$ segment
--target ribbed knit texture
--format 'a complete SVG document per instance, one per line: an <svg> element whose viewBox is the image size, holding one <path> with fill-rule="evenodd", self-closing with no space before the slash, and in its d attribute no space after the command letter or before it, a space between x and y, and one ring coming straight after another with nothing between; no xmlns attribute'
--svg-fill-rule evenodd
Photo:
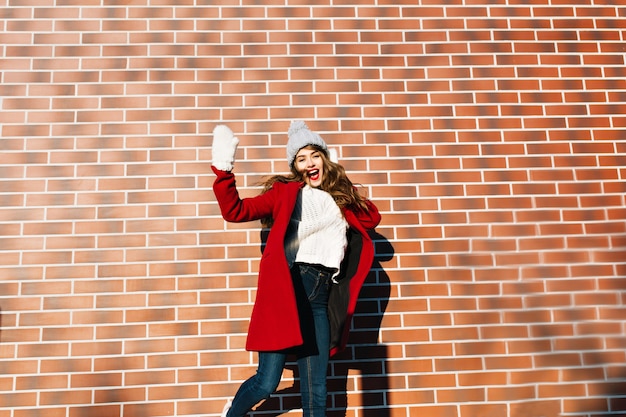
<svg viewBox="0 0 626 417"><path fill-rule="evenodd" d="M327 145L320 135L310 130L306 124L302 121L292 121L289 128L288 133L289 138L286 149L288 162L289 166L291 167L299 150L308 145L315 145L320 147L325 150L327 150Z"/></svg>
<svg viewBox="0 0 626 417"><path fill-rule="evenodd" d="M338 270L344 255L347 242L346 236L347 224L333 198L326 192L306 185L302 190L297 201L288 231L285 248L289 263L298 262L321 265Z"/></svg>

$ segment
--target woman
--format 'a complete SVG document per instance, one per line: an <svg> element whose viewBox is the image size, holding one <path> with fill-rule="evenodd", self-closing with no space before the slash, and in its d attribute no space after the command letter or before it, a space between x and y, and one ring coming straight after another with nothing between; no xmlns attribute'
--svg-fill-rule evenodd
<svg viewBox="0 0 626 417"><path fill-rule="evenodd" d="M217 177L213 187L223 218L231 222L261 221L270 229L259 267L258 288L249 326L246 349L258 352L259 360L257 373L242 384L235 396L224 408L222 417L243 417L260 401L269 397L278 386L288 354L296 354L300 374L303 417L322 417L326 415L326 376L329 357L345 347L358 294L372 264L374 253L372 242L367 232L378 225L380 218L377 208L359 193L347 177L343 168L330 160L326 143L300 120L291 123L288 134L287 157L291 173L270 178L261 194L252 198L240 199L232 169L235 152L239 141L228 127L221 125L214 129L212 152L212 168Z"/></svg>

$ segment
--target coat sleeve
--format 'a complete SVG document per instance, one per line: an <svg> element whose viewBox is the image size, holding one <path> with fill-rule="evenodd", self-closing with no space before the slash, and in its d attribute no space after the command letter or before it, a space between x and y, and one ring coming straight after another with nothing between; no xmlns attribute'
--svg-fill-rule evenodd
<svg viewBox="0 0 626 417"><path fill-rule="evenodd" d="M212 168L217 177L213 185L213 190L217 199L223 219L229 222L247 222L262 219L266 217L271 216L275 201L276 193L271 190L267 192L251 198L240 198L239 193L237 189L235 177L232 172L222 171L212 166Z"/></svg>

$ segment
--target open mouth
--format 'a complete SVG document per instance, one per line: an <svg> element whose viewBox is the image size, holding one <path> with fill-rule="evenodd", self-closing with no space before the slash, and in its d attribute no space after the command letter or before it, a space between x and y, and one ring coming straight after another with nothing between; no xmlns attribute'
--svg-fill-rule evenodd
<svg viewBox="0 0 626 417"><path fill-rule="evenodd" d="M314 169L314 170L307 171L307 174L310 180L315 181L319 179L320 175L319 176L319 171L318 169Z"/></svg>

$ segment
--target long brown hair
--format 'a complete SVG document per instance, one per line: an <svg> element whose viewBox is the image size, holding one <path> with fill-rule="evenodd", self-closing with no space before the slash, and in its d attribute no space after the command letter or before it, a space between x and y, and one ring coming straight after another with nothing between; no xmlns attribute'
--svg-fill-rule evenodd
<svg viewBox="0 0 626 417"><path fill-rule="evenodd" d="M348 177L343 166L330 160L326 150L316 145L309 145L303 148L314 150L320 153L323 163L323 179L319 188L329 193L333 198L340 209L349 208L357 210L367 210L366 199L357 189ZM276 182L305 182L302 173L297 172L294 163L291 167L291 172L287 175L275 175L267 179L263 184L263 192L269 191ZM271 225L272 219L264 219L263 224L267 226Z"/></svg>

